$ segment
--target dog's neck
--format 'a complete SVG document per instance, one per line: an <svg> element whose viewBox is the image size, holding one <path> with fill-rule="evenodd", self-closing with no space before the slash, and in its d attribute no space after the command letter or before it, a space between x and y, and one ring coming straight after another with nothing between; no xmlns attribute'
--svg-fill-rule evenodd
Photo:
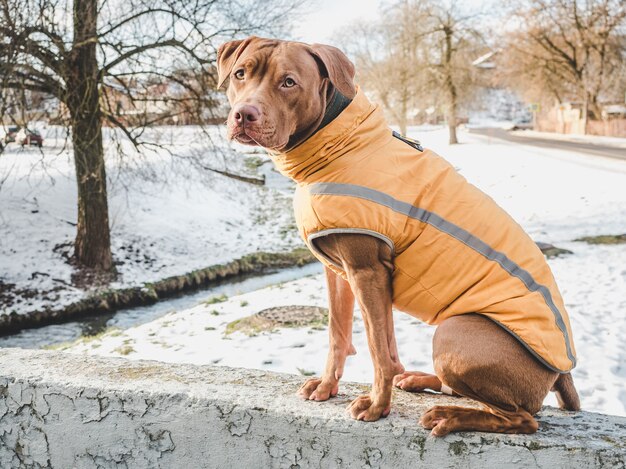
<svg viewBox="0 0 626 469"><path fill-rule="evenodd" d="M303 143L339 116L344 109L353 101L351 99L345 96L334 87L333 85L329 97L327 99L324 113L314 124L304 131L291 137L288 146L282 151L288 151Z"/></svg>

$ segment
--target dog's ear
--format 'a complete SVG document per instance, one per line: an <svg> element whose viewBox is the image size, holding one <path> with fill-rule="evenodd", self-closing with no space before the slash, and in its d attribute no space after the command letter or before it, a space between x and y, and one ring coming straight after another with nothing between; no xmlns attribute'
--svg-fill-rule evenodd
<svg viewBox="0 0 626 469"><path fill-rule="evenodd" d="M345 96L351 99L356 95L356 88L354 83L355 71L354 65L342 51L335 47L321 44L311 44L311 50L312 54L323 67L322 73L326 74L332 84Z"/></svg>
<svg viewBox="0 0 626 469"><path fill-rule="evenodd" d="M237 60L245 48L255 39L257 39L254 35L243 40L234 40L223 44L219 47L217 55L217 64L218 80L217 87L219 90L229 76Z"/></svg>

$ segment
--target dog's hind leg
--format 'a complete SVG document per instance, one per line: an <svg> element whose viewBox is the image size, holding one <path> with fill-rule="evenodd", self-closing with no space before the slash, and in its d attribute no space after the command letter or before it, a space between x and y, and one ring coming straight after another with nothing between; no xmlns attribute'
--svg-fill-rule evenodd
<svg viewBox="0 0 626 469"><path fill-rule="evenodd" d="M458 395L450 389L445 389L445 387L439 378L435 375L417 371L409 371L395 376L393 380L393 385L405 391L412 392L421 392L427 390L442 392L454 395Z"/></svg>
<svg viewBox="0 0 626 469"><path fill-rule="evenodd" d="M420 423L424 428L432 430L432 434L436 436L444 436L451 432L460 431L477 431L501 433L513 433L528 434L536 432L538 425L537 421L526 411L521 409L516 412L505 412L477 409L455 406L434 406L422 415Z"/></svg>
<svg viewBox="0 0 626 469"><path fill-rule="evenodd" d="M560 374L552 389L556 393L557 400L561 409L571 411L576 411L580 410L580 399L574 385L572 377L570 373Z"/></svg>
<svg viewBox="0 0 626 469"><path fill-rule="evenodd" d="M474 399L485 405L487 409L483 410L449 406L437 406L430 409L424 414L421 421L422 425L433 430L433 435L441 435L454 431L484 431L504 433L531 433L537 430L537 424L532 415L539 411L545 398L559 375L542 364L515 338L489 319L477 314L467 314L450 318L439 325L433 339L433 356L435 372L440 381L462 396Z"/></svg>

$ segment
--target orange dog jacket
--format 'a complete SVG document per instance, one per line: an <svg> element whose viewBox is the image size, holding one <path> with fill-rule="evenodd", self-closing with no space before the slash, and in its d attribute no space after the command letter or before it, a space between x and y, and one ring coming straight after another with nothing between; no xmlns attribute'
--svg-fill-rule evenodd
<svg viewBox="0 0 626 469"><path fill-rule="evenodd" d="M394 252L393 303L395 308L435 325L456 314L478 313L490 318L518 339L531 353L552 370L563 373L573 369L576 359L569 319L554 278L539 248L515 221L488 196L467 181L446 161L430 150L421 151L410 141L395 137L386 123L381 109L371 103L359 89L356 97L339 116L300 145L286 152L271 154L277 169L297 182L294 204L297 224L302 237L314 255L325 265L346 279L342 266L333 264L316 246L316 238L333 233L362 233L381 238Z"/></svg>

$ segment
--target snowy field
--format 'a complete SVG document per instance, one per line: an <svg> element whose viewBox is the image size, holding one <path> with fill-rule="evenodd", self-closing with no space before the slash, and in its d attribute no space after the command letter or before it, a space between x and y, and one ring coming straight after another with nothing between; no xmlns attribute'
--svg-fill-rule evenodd
<svg viewBox="0 0 626 469"><path fill-rule="evenodd" d="M256 174L259 155L240 153L225 143L221 126L210 129L211 135L205 136L195 127L161 127L148 130L143 139L157 143L159 147L146 147L141 154L127 143L119 143L110 129L105 129L105 144L113 254L119 275L110 288L130 287L226 262L260 250L284 251L300 244L294 231L290 197L284 192L231 179L206 169L211 168L250 176ZM62 129L56 127L40 128L45 138L43 150L10 144L0 156L0 314L22 313L50 306L56 308L79 299L89 293L76 287L76 272L67 262L75 235L76 211L76 187L73 164ZM119 144L125 154L119 157Z"/></svg>
<svg viewBox="0 0 626 469"><path fill-rule="evenodd" d="M573 374L585 410L626 416L626 245L591 245L573 240L583 236L626 233L626 162L516 144L464 133L460 134L462 145L447 146L445 130L412 129L411 135L450 160L464 176L491 196L520 222L536 241L549 242L574 253L549 261L562 292L571 318L579 362ZM123 331L112 331L101 337L81 341L68 348L75 353L125 356L130 359L153 359L165 361L249 367L307 375L311 373L320 374L324 365L328 339L325 328L284 329L250 337L242 333L225 334L226 326L231 322L272 306L285 305L327 305L325 287L321 274L230 298L222 302L208 301L189 310L173 312L153 322ZM404 314L395 313L397 337L401 359L408 370L431 371L431 340L434 329ZM355 314L354 343L358 353L348 359L344 379L370 383L373 374L360 313ZM546 403L556 404L552 394ZM231 235L241 232L234 227Z"/></svg>

